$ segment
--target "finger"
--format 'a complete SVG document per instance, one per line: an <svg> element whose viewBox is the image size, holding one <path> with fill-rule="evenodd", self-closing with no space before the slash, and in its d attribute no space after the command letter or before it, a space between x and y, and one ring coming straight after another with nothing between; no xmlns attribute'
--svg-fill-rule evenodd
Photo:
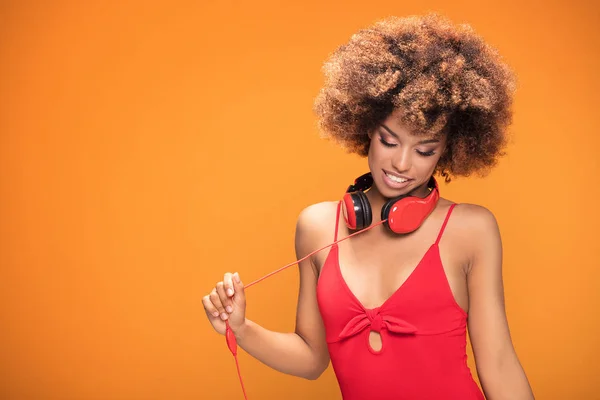
<svg viewBox="0 0 600 400"><path fill-rule="evenodd" d="M207 295L203 297L202 302L206 312L213 317L218 318L220 314L218 310L214 306L211 301L209 295Z"/></svg>
<svg viewBox="0 0 600 400"><path fill-rule="evenodd" d="M234 299L236 304L245 304L245 294L244 285L240 277L238 272L234 273L232 277L234 289L236 295Z"/></svg>
<svg viewBox="0 0 600 400"><path fill-rule="evenodd" d="M231 300L226 294L224 284L223 282L219 282L217 285L216 290L218 295L219 295L221 302L227 313L231 313L233 310L233 305Z"/></svg>
<svg viewBox="0 0 600 400"><path fill-rule="evenodd" d="M232 297L234 294L234 288L232 280L232 274L230 273L225 273L223 282L225 291L228 297Z"/></svg>
<svg viewBox="0 0 600 400"><path fill-rule="evenodd" d="M225 320L228 318L216 288L214 288L209 297L212 303L219 313L221 319Z"/></svg>

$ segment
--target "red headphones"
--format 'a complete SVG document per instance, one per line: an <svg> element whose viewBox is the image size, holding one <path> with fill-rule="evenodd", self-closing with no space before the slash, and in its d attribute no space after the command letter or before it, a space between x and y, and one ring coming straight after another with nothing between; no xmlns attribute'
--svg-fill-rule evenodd
<svg viewBox="0 0 600 400"><path fill-rule="evenodd" d="M427 196L422 198L406 194L388 200L381 209L381 220L388 220L384 223L391 231L401 234L413 232L418 228L434 209L439 199L439 189L436 179L432 176L427 184L431 191ZM371 225L372 221L372 212L370 204L365 193L373 184L372 174L369 172L357 178L353 185L349 186L343 198L342 204L343 212L347 227L352 230L361 230Z"/></svg>

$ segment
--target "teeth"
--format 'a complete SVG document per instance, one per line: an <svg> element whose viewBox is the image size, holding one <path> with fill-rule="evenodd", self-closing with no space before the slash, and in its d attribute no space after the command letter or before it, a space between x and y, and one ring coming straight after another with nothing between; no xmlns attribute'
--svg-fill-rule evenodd
<svg viewBox="0 0 600 400"><path fill-rule="evenodd" d="M400 178L390 174L386 173L386 177L387 176L393 181L398 183L402 183L407 181L407 179Z"/></svg>

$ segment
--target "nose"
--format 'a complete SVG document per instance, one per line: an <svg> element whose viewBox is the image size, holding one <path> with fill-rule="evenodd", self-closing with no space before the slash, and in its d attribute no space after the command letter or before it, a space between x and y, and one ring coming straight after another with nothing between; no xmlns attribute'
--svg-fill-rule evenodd
<svg viewBox="0 0 600 400"><path fill-rule="evenodd" d="M410 150L407 146L406 148L399 149L394 156L392 162L394 167L400 172L409 171L412 165L412 162Z"/></svg>

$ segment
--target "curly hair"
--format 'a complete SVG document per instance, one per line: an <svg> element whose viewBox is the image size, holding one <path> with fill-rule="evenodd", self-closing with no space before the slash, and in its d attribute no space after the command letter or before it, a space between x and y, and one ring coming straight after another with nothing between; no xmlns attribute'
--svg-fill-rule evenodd
<svg viewBox="0 0 600 400"><path fill-rule="evenodd" d="M360 30L346 43L336 49L324 64L325 83L315 100L314 110L318 118L318 125L323 137L332 138L349 151L363 157L367 155L370 142L368 134L397 109L402 123L415 135L447 135L447 146L435 170L449 182L452 176L468 176L474 173L484 175L504 153L507 142L507 129L512 121L511 105L515 86L515 76L494 48L490 46L466 24L454 25L445 17L432 13L424 16L392 17L377 22L369 28Z"/></svg>

